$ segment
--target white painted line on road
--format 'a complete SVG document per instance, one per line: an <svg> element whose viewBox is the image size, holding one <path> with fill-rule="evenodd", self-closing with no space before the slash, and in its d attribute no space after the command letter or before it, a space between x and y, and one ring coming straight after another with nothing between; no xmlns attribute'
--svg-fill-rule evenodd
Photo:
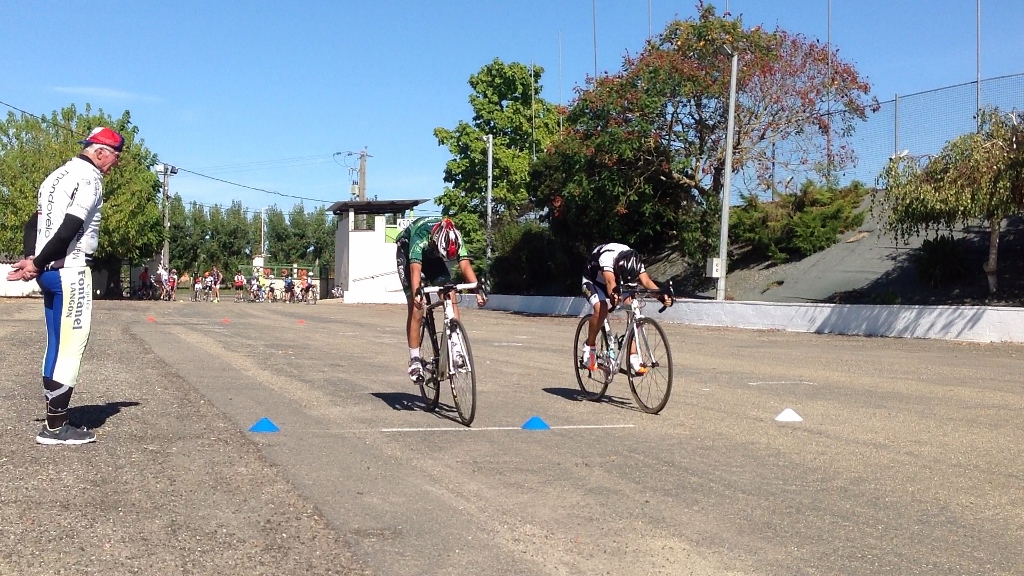
<svg viewBox="0 0 1024 576"><path fill-rule="evenodd" d="M496 346L522 346L525 344L520 343L508 342L494 342L493 345Z"/></svg>
<svg viewBox="0 0 1024 576"><path fill-rule="evenodd" d="M809 385L813 386L817 386L818 384L812 382L802 381L766 381L764 382L751 382L747 384L752 386L767 385L795 384Z"/></svg>
<svg viewBox="0 0 1024 576"><path fill-rule="evenodd" d="M521 430L521 426L497 427L475 427L471 428L460 426L450 427L425 427L403 428L359 429L338 429L334 430L328 429L293 429L283 428L281 432L338 433L372 433L376 432L385 433L410 432L435 432L458 431L466 432L477 431L498 431ZM613 424L611 425L572 425L550 426L550 429L610 429L635 428L636 424Z"/></svg>
<svg viewBox="0 0 1024 576"><path fill-rule="evenodd" d="M509 430L520 430L522 427L515 426L513 427L478 427L474 428L460 427L434 427L412 428L388 428L380 429L380 432L412 432L435 431L486 431ZM550 429L591 429L614 428L632 428L637 426L633 424L614 424L612 425L574 425L550 426Z"/></svg>
<svg viewBox="0 0 1024 576"><path fill-rule="evenodd" d="M518 430L520 427L486 427L470 428L461 426L459 427L433 427L411 428L387 428L379 429L380 432L421 432L444 431L477 431L500 430Z"/></svg>

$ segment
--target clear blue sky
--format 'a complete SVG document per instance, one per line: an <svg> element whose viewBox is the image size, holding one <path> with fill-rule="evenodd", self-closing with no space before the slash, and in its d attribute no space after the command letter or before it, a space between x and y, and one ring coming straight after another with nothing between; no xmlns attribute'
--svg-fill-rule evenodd
<svg viewBox="0 0 1024 576"><path fill-rule="evenodd" d="M333 153L368 150L368 196L383 199L432 198L440 194L447 151L437 145L432 129L470 119L468 76L496 57L545 67L543 98L566 102L594 69L593 0L522 0L515 2L444 0L245 2L60 2L7 2L0 10L0 101L43 115L72 103L101 108L115 117L128 108L147 146L168 163L254 187L322 200L348 199L355 156L331 158ZM842 59L853 62L869 80L879 101L976 79L976 0L832 0L831 38ZM596 0L597 58L599 71L617 71L623 54L640 50L651 26L656 34L668 20L695 16L693 0ZM982 0L982 78L1022 72L1024 13L1019 0ZM745 26L779 27L825 41L829 30L828 0L718 0L718 11L742 16ZM172 190L187 200L226 204L235 199L254 209L274 203L288 211L296 201L182 174L172 178Z"/></svg>

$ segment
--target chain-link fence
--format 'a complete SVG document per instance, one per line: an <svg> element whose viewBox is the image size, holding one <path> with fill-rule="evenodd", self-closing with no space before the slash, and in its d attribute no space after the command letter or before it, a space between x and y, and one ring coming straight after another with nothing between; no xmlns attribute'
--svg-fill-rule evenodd
<svg viewBox="0 0 1024 576"><path fill-rule="evenodd" d="M850 142L857 156L856 165L848 168L838 175L841 184L846 184L856 179L872 187L877 177L891 156L906 151L908 155L917 156L938 153L948 141L977 129L976 113L979 106L977 81L894 98L880 104L878 111L870 113L866 120L858 124ZM985 80L981 81L980 108L993 106L1005 111L1024 109L1024 73Z"/></svg>

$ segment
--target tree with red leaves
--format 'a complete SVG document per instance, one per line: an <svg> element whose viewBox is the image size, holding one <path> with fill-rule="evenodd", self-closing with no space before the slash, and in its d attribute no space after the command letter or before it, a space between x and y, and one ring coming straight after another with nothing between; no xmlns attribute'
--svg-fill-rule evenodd
<svg viewBox="0 0 1024 576"><path fill-rule="evenodd" d="M532 178L536 204L551 206L552 231L576 251L607 240L623 241L648 254L671 247L697 263L716 249L725 165L724 161L731 59L719 49L726 45L739 55L733 161L740 189L751 195L774 190L775 178L816 176L824 180L856 159L846 140L874 102L868 100L869 86L853 67L821 43L781 30L744 29L742 21L717 16L713 7L699 3L697 19L672 22L636 56L626 56L618 73L590 79L567 111L564 130L533 167Z"/></svg>

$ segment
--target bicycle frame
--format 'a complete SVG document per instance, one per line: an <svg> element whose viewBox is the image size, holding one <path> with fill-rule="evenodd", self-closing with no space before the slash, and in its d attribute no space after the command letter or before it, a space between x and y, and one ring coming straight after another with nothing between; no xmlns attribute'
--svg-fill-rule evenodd
<svg viewBox="0 0 1024 576"><path fill-rule="evenodd" d="M639 353L640 348L650 350L644 331L639 332L640 338L633 338L632 335L637 334L637 326L645 316L642 312L647 303L640 298L640 294L647 295L655 293L649 290L629 290L622 293L623 300L629 300L630 306L626 311L626 331L620 335L615 335L612 330L607 316L604 321L604 332L609 353L607 378L609 383L613 380L614 376L619 370L624 358L628 360L630 353L626 348L626 343L636 341L635 345Z"/></svg>
<svg viewBox="0 0 1024 576"><path fill-rule="evenodd" d="M443 366L444 372L437 374L438 378L444 378L454 370L453 359L449 349L451 325L451 321L455 319L455 306L450 295L463 290L471 290L477 287L477 282L460 284L421 288L426 304L423 315L423 321L427 326L427 330L437 354L443 354L445 358ZM433 310L442 306L444 310L444 328L439 342L433 316ZM430 303L430 294L436 294L440 297L437 302Z"/></svg>

